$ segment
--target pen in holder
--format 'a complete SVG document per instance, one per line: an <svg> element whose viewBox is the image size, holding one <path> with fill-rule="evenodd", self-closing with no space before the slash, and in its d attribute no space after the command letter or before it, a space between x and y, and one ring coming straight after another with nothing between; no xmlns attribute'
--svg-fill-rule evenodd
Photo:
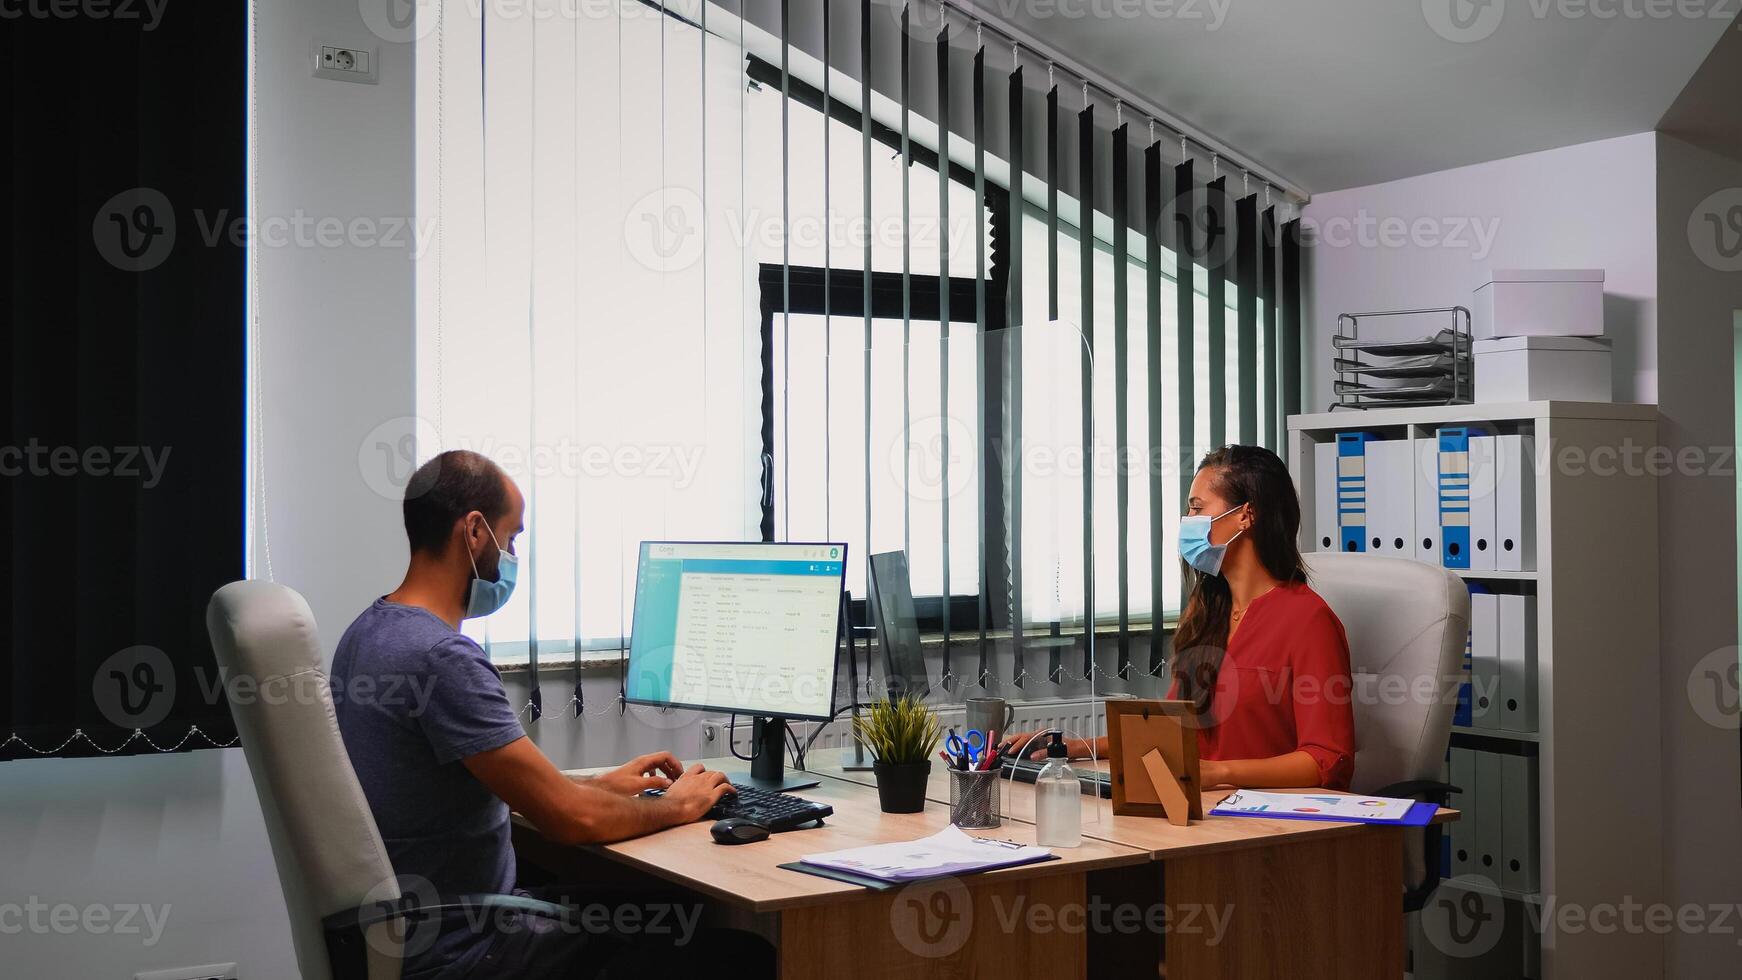
<svg viewBox="0 0 1742 980"><path fill-rule="evenodd" d="M963 829L987 829L1001 826L1000 794L998 790L998 778L1001 767L995 764L992 768L981 770L949 769L950 787L951 823Z"/></svg>

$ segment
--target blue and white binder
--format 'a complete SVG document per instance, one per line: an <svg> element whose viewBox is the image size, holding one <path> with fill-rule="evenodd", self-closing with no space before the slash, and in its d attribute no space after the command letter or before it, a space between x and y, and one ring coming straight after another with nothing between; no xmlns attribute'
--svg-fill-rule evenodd
<svg viewBox="0 0 1742 980"><path fill-rule="evenodd" d="M1470 489L1470 430L1465 427L1438 428L1439 456L1438 469L1440 534L1443 567L1468 570L1471 566Z"/></svg>
<svg viewBox="0 0 1742 980"><path fill-rule="evenodd" d="M1377 438L1370 432L1339 432L1337 436L1337 508L1341 550L1347 552L1366 552L1367 515L1366 444Z"/></svg>

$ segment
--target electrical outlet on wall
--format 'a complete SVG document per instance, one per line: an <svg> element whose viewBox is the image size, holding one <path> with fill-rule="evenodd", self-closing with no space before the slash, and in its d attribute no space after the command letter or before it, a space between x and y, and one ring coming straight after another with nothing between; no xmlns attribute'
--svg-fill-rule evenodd
<svg viewBox="0 0 1742 980"><path fill-rule="evenodd" d="M316 41L314 48L313 76L317 77L368 84L377 84L377 52L375 48Z"/></svg>
<svg viewBox="0 0 1742 980"><path fill-rule="evenodd" d="M140 972L134 973L133 980L238 980L237 964L233 963L207 965Z"/></svg>

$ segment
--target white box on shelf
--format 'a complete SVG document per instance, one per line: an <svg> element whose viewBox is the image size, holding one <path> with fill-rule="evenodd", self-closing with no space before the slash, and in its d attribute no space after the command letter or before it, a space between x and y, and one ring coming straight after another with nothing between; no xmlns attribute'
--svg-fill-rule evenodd
<svg viewBox="0 0 1742 980"><path fill-rule="evenodd" d="M1475 339L1528 336L1602 336L1604 332L1603 305L1605 271L1600 269L1495 269L1474 292L1472 327Z"/></svg>
<svg viewBox="0 0 1742 980"><path fill-rule="evenodd" d="M1546 337L1493 338L1474 342L1475 395L1477 403L1504 403L1534 401L1564 401L1609 402L1613 400L1612 349L1610 338Z"/></svg>

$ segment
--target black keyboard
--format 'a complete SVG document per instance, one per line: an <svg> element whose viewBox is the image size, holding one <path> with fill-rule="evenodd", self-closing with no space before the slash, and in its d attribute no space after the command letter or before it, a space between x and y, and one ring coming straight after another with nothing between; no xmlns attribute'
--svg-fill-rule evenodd
<svg viewBox="0 0 1742 980"><path fill-rule="evenodd" d="M832 806L781 793L768 791L740 784L732 784L733 792L726 795L705 815L705 819L715 820L735 817L750 820L765 827L775 833L796 829L807 824L816 823L833 814ZM644 795L655 797L664 795L664 790L647 790Z"/></svg>
<svg viewBox="0 0 1742 980"><path fill-rule="evenodd" d="M1073 767L1079 781L1083 795L1098 795L1103 798L1111 798L1111 779L1108 773L1093 769ZM1027 783L1034 783L1045 761L1005 759L1005 764L1013 770L1013 779Z"/></svg>

